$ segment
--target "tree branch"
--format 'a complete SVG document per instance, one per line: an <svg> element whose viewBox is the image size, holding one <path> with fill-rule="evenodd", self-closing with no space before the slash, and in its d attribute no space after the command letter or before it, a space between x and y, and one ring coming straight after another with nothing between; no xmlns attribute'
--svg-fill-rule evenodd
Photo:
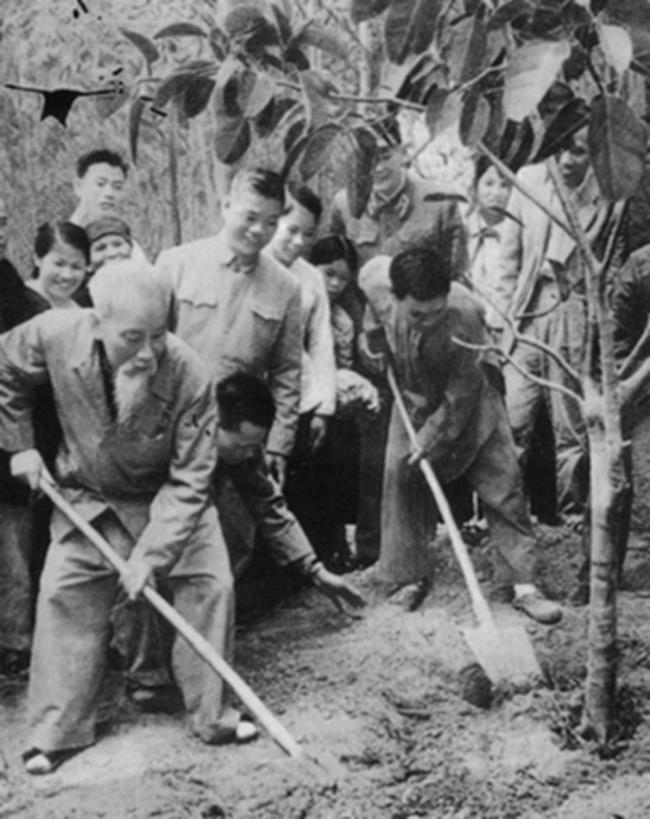
<svg viewBox="0 0 650 819"><path fill-rule="evenodd" d="M632 350L619 367L618 373L620 378L623 379L630 375L639 362L644 356L644 349L650 338L650 317L649 317L643 332Z"/></svg>
<svg viewBox="0 0 650 819"><path fill-rule="evenodd" d="M365 104L386 104L399 106L422 113L426 110L426 107L420 104L392 97L384 97L362 96L349 94L333 93L324 97L324 99L332 101L353 102ZM298 93L302 93L301 87L297 84L282 80L276 80L276 86L283 87Z"/></svg>
<svg viewBox="0 0 650 819"><path fill-rule="evenodd" d="M577 385L582 386L581 378L578 372L556 351L546 343L522 334L517 330L514 320L503 311L490 297L486 292L475 286L466 278L470 285L470 288L480 296L507 324L512 334L513 342L525 344L543 352L555 361L558 365ZM540 315L545 315L558 307L559 301L553 308ZM507 355L504 350L503 355Z"/></svg>
<svg viewBox="0 0 650 819"><path fill-rule="evenodd" d="M625 406L631 404L647 383L650 378L650 358L646 358L638 369L633 372L629 377L620 381L619 388L621 404Z"/></svg>
<svg viewBox="0 0 650 819"><path fill-rule="evenodd" d="M452 342L461 347L479 352L492 352L499 356L499 358L509 363L519 372L532 382L546 388L554 390L561 393L575 401L582 409L583 403L583 399L579 394L564 386L546 379L536 376L532 374L519 364L499 346L494 344L474 344L452 336Z"/></svg>

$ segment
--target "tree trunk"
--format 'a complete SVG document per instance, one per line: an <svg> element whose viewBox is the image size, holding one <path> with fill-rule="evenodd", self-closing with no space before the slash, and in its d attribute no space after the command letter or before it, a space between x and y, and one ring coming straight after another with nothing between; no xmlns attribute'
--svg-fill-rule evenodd
<svg viewBox="0 0 650 819"><path fill-rule="evenodd" d="M177 101L173 100L170 107L169 125L168 146L169 169L170 175L170 200L172 216L173 236L174 245L180 245L182 242L182 222L180 212L179 190L178 177L178 140L179 114Z"/></svg>
<svg viewBox="0 0 650 819"><path fill-rule="evenodd" d="M604 417L590 419L588 433L589 440L591 507L590 517L591 531L590 607L589 612L587 675L585 693L585 729L595 737L601 746L610 738L616 690L616 536L616 522L613 518L616 505L616 484L615 475L618 460L615 452L610 451L606 439Z"/></svg>
<svg viewBox="0 0 650 819"><path fill-rule="evenodd" d="M590 599L587 674L585 697L584 726L603 747L611 739L616 696L617 666L617 615L616 602L617 586L628 534L631 496L629 463L622 433L622 421L617 373L614 359L613 320L605 299L603 282L599 282L598 291L595 295L601 370L602 396L596 396L597 387L590 379L585 386L585 401L589 443L590 471L591 533Z"/></svg>

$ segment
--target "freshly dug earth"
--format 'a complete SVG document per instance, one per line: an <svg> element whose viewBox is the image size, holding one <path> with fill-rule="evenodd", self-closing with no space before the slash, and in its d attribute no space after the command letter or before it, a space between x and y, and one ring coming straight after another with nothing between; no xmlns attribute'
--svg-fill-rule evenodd
<svg viewBox="0 0 650 819"><path fill-rule="evenodd" d="M146 715L127 699L119 674L109 678L104 694L102 730L97 744L64 764L54 775L37 779L24 775L18 754L25 748L24 704L25 681L0 680L2 723L0 767L0 817L76 819L137 817L259 819L470 819L513 819L521 817L556 817L560 819L641 819L650 816L650 733L646 703L650 687L650 561L642 550L630 551L626 578L631 589L620 593L620 741L605 760L576 733L585 658L586 610L566 607L563 623L546 629L501 606L495 612L500 622L515 619L526 625L546 673L548 686L496 700L488 711L461 699L460 671L473 660L456 627L472 622L467 597L443 537L437 546L438 568L432 590L418 611L404 611L404 599L388 598L369 573L351 576L366 592L371 605L360 621L341 615L313 590L305 590L238 630L236 667L317 762L288 760L267 736L248 746L207 747L186 735L182 716ZM563 602L573 582L579 557L577 537L562 529L539 529L543 549L542 586ZM484 544L472 549L479 573L487 575L488 560Z"/></svg>

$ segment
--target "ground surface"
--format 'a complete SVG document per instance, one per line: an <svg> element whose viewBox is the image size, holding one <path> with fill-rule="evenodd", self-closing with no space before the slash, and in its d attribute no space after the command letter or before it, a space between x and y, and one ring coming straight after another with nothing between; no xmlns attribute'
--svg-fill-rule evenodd
<svg viewBox="0 0 650 819"><path fill-rule="evenodd" d="M503 608L497 615L526 625L552 686L513 696L487 710L480 710L461 699L458 672L472 657L456 626L471 621L460 578L443 546L433 589L418 612L405 612L398 602L384 599L367 577L355 576L370 598L370 607L361 621L343 617L314 592L308 590L239 630L236 667L319 764L288 760L268 737L248 746L208 748L186 736L181 716L145 715L127 700L117 676L107 685L102 736L97 745L69 761L52 776L34 780L23 774L18 754L24 747L24 681L0 680L1 732L0 739L0 818L52 819L228 817L232 819L407 819L414 816L435 819L515 819L519 817L556 817L560 819L644 819L650 815L650 664L650 565L643 550L631 552L626 591L620 595L622 721L640 723L615 758L603 760L575 736L573 720L584 669L585 611L567 606L562 625L542 628ZM575 574L577 539L558 529L543 529L543 584L563 601ZM485 550L478 546L473 553L479 570L486 568Z"/></svg>

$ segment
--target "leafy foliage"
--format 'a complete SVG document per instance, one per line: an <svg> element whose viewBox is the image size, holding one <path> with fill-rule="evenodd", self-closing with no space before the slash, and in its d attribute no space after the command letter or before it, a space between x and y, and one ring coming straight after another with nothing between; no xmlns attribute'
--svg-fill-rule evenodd
<svg viewBox="0 0 650 819"><path fill-rule="evenodd" d="M377 137L403 104L420 111L432 139L453 126L469 148L485 143L513 169L548 158L567 145L577 130L589 125L592 160L604 193L612 199L629 194L640 174L646 126L624 99L631 75L650 70L650 11L646 3L563 0L493 0L350 0L347 22L342 4L323 4L315 17L300 13L297 5L279 0L234 3L218 14L209 0L202 15L189 14L196 4L175 0L173 18L152 16L149 26L126 21L112 32L123 41L133 68L128 75L102 77L92 107L107 125L123 110L133 157L137 157L139 138L160 140L172 104L178 110L180 129L175 138L187 142L192 133L189 122L197 120L220 162L233 164L273 143L277 165L308 180L325 171L347 185L354 207L365 201ZM375 20L382 31L390 81L376 94L387 99L370 106L341 91L339 66L347 66L358 45L353 25ZM69 96L76 83L62 76L55 107L65 100L68 114L85 106Z"/></svg>
<svg viewBox="0 0 650 819"><path fill-rule="evenodd" d="M596 175L602 192L605 197L612 200L628 198L634 193L640 181L643 172L647 143L647 134L645 126L636 117L629 107L619 98L609 94L601 94L592 102L589 129L589 143L590 153Z"/></svg>
<svg viewBox="0 0 650 819"><path fill-rule="evenodd" d="M361 216L369 198L372 185L371 174L377 150L377 142L373 132L364 127L354 129L353 136L354 140L352 152L346 165L346 189L349 209L353 216L357 218Z"/></svg>
<svg viewBox="0 0 650 819"><path fill-rule="evenodd" d="M525 44L514 53L510 60L505 73L504 106L506 115L512 120L521 121L536 108L555 80L564 62L570 55L570 44L565 40L559 41L533 41Z"/></svg>

